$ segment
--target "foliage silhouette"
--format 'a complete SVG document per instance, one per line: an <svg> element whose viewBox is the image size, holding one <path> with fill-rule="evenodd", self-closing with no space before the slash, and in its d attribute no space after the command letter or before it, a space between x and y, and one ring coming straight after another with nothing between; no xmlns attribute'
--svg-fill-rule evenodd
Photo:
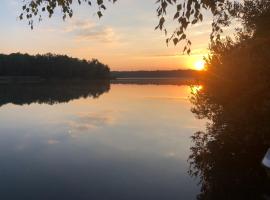
<svg viewBox="0 0 270 200"><path fill-rule="evenodd" d="M13 54L7 55L0 54L0 76L35 76L47 79L85 79L89 80L96 79L110 79L110 70L108 66L101 63L98 60L94 59L92 61L80 60L75 58L71 58L67 56L50 54L32 56L25 54L15 53L17 54Z"/></svg>
<svg viewBox="0 0 270 200"><path fill-rule="evenodd" d="M185 42L184 52L190 53L191 42L188 36L187 31L188 28L203 21L206 10L211 12L213 21L212 24L212 32L210 36L211 40L220 40L220 36L223 32L222 27L231 25L231 18L242 18L242 15L249 15L244 8L246 4L252 4L253 1L249 0L245 0L241 3L235 0L164 0L156 0L157 8L156 10L158 21L156 28L164 31L167 36L166 21L171 20L176 21L178 24L175 29L166 40L168 44L171 40L176 45L181 41ZM72 5L77 2L80 5L84 3L97 8L97 13L98 17L103 17L103 11L106 10L106 4L110 2L114 3L118 0L33 0L24 2L22 8L22 12L19 17L21 20L25 18L27 19L31 28L33 28L34 20L37 16L41 21L42 17L42 12L48 13L50 18L58 7L61 9L63 20L67 17L72 17L73 15ZM173 19L168 19L167 14L170 9L175 9L171 15ZM263 1L268 2L268 0Z"/></svg>
<svg viewBox="0 0 270 200"><path fill-rule="evenodd" d="M205 73L203 80L203 89L193 93L191 100L194 105L192 111L200 119L205 118L209 121L205 132L198 132L192 137L194 144L191 150L192 152L189 159L190 165L190 173L192 176L199 177L201 184L201 192L198 196L198 199L264 199L270 196L270 183L265 170L261 165L261 161L266 151L270 145L270 90L270 65L269 61L270 53L270 40L269 35L264 33L269 33L269 26L264 26L270 22L270 3L263 1L251 1L243 8L247 14L242 16L243 29L238 32L237 40L233 40L229 38L223 41L211 43L211 53L207 60L207 73Z"/></svg>

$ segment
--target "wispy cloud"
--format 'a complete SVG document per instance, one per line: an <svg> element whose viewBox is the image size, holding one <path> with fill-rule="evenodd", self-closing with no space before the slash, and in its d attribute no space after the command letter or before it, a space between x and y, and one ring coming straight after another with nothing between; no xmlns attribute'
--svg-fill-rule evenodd
<svg viewBox="0 0 270 200"><path fill-rule="evenodd" d="M105 43L110 43L117 42L119 39L114 29L110 27L100 25L88 20L78 20L74 21L71 21L69 25L64 30L64 32L69 33L70 33L75 36L75 39L79 41L92 41L94 40Z"/></svg>

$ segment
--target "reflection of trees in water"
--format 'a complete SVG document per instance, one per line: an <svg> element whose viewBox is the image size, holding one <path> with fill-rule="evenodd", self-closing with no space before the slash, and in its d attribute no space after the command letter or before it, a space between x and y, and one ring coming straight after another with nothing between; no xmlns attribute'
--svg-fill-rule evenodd
<svg viewBox="0 0 270 200"><path fill-rule="evenodd" d="M237 114L238 108L235 112L229 113L221 108L217 109L215 105L204 103L206 102L197 102L199 107L197 111L202 114L200 109L209 109L208 112L211 112L211 122L207 127L206 132L196 132L192 138L194 143L191 149L192 153L189 158L190 166L190 173L192 176L199 177L201 184L201 192L197 199L263 199L263 195L270 195L270 187L266 172L261 165L261 161L268 147L267 143L269 136L270 124L258 116L259 113L250 112L245 118L238 118Z"/></svg>
<svg viewBox="0 0 270 200"><path fill-rule="evenodd" d="M82 98L86 98L90 97L97 98L104 93L110 91L110 85L109 81L75 81L71 82L67 81L57 82L47 82L31 84L18 84L0 85L0 106L10 103L21 105L27 104L36 103L42 104L43 103L52 105L58 103L66 103L72 100Z"/></svg>

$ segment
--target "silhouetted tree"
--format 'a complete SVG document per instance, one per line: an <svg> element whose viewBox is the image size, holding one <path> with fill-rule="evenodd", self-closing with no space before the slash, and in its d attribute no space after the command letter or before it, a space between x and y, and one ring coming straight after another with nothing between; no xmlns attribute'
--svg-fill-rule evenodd
<svg viewBox="0 0 270 200"><path fill-rule="evenodd" d="M270 90L270 65L269 61L270 53L269 47L270 45L269 30L269 26L265 26L270 22L270 5L269 1L246 1L244 5L242 17L243 29L238 32L237 41L229 38L219 42L213 42L210 49L211 53L207 61L207 72L204 77L203 82L203 89L195 92L191 100L194 105L192 111L199 118L204 118L208 119L208 124L205 132L198 132L194 134L193 139L194 144L191 149L192 153L189 160L191 166L190 173L192 176L199 177L201 184L201 194L198 195L198 199L264 199L270 196L270 184L265 170L261 165L261 161L267 149L270 145Z"/></svg>
<svg viewBox="0 0 270 200"><path fill-rule="evenodd" d="M0 54L0 76L37 76L42 78L51 79L110 79L110 70L108 66L101 63L98 60L94 59L90 61L82 60L77 59L62 55L58 55L50 54L32 56L25 54L16 53L14 54L6 55Z"/></svg>

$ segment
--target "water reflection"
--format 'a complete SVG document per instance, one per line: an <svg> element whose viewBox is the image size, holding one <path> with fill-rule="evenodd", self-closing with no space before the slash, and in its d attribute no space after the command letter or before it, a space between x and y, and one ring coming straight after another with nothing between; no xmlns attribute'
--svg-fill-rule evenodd
<svg viewBox="0 0 270 200"><path fill-rule="evenodd" d="M47 104L51 105L59 103L67 103L72 100L91 97L92 98L96 98L100 97L103 93L109 92L111 84L128 85L134 84L135 85L171 85L186 86L191 84L197 82L196 80L186 79L163 79L157 78L155 79L120 79L109 81L65 81L45 82L30 84L0 84L0 106L10 103L18 105L30 104L34 103L43 104ZM200 86L195 88L195 90L199 90Z"/></svg>
<svg viewBox="0 0 270 200"><path fill-rule="evenodd" d="M198 118L205 118L209 120L208 124L205 131L198 132L193 135L193 145L191 149L192 153L189 158L190 166L190 175L199 178L201 185L201 192L197 198L200 199L269 199L270 195L270 182L265 169L261 166L261 161L266 151L270 144L270 131L268 99L269 95L267 90L258 95L251 95L247 96L247 92L253 88L249 88L243 92L237 88L222 87L218 88L214 83L213 85L204 86L201 90L194 94L192 101L194 106L193 111Z"/></svg>
<svg viewBox="0 0 270 200"><path fill-rule="evenodd" d="M194 131L203 127L203 123L198 122L190 111L190 104L188 97L191 89L187 86L165 85L145 85L111 84L110 88L105 84L102 89L91 89L92 85L87 85L80 90L80 86L59 86L55 88L47 86L37 86L32 91L30 86L21 86L12 92L1 94L5 98L0 109L0 171L0 193L1 199L23 199L56 200L60 199L71 200L75 199L82 200L96 199L101 200L109 199L126 200L163 200L194 199L199 190L194 180L187 175L188 165L187 161L190 150L190 137ZM93 99L91 91L99 91L93 94L100 97ZM98 96L109 88L110 91ZM15 92L23 93L23 91L29 91L20 95ZM52 101L57 104L50 105ZM47 91L43 88L52 89Z"/></svg>
<svg viewBox="0 0 270 200"><path fill-rule="evenodd" d="M30 104L33 103L43 104L43 103L52 105L58 103L66 103L70 101L75 99L92 97L93 98L97 98L104 93L110 91L110 81L91 81L93 82L85 81L63 81L61 82L47 82L32 84L14 84L0 85L0 106L10 103L18 105Z"/></svg>

